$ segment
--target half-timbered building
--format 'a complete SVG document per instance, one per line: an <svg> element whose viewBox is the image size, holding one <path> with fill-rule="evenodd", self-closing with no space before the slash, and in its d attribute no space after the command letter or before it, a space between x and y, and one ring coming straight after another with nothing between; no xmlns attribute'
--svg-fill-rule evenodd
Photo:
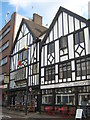
<svg viewBox="0 0 90 120"><path fill-rule="evenodd" d="M39 53L40 41L39 36L44 32L45 34L46 29L43 25L42 27L42 17L36 14L34 14L34 18L33 21L24 19L22 21L16 37L13 48L12 49L11 54L10 77L10 105L15 107L17 109L25 109L26 95L26 85L28 80L28 106L29 106L28 110L34 110L35 104L37 104L37 108L39 107L38 102L40 90L39 82L40 84L39 73Z"/></svg>
<svg viewBox="0 0 90 120"><path fill-rule="evenodd" d="M89 25L90 27L89 21L82 17L62 7L60 7L47 32L42 42L41 61L41 84L40 88L42 92L42 104L41 109L45 108L45 106L54 106L52 107L65 105L69 106L73 106L78 107L76 106L81 106L83 101L86 99L87 103L87 106L90 105L90 56L90 48L89 50L90 44L90 30Z"/></svg>

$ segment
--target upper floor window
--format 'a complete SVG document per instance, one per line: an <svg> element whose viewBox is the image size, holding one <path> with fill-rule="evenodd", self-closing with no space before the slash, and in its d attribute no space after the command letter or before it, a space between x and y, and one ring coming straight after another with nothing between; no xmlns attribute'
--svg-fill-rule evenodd
<svg viewBox="0 0 90 120"><path fill-rule="evenodd" d="M81 76L85 76L86 74L86 64L85 59L81 59L83 60L76 60L76 75L77 77Z"/></svg>
<svg viewBox="0 0 90 120"><path fill-rule="evenodd" d="M33 64L32 69L33 75L36 74L37 74L37 64Z"/></svg>
<svg viewBox="0 0 90 120"><path fill-rule="evenodd" d="M10 25L0 36L0 40L2 40L2 39L10 30Z"/></svg>
<svg viewBox="0 0 90 120"><path fill-rule="evenodd" d="M9 41L7 42L2 46L0 48L0 52L1 52L6 49L9 45Z"/></svg>
<svg viewBox="0 0 90 120"><path fill-rule="evenodd" d="M67 37L61 37L60 42L60 49L66 49L67 47Z"/></svg>
<svg viewBox="0 0 90 120"><path fill-rule="evenodd" d="M0 66L1 66L7 63L8 59L6 56L5 59L4 57L1 61L0 59Z"/></svg>
<svg viewBox="0 0 90 120"><path fill-rule="evenodd" d="M50 66L46 68L45 71L45 76L47 81L51 80L49 81L54 80L55 80L55 66Z"/></svg>
<svg viewBox="0 0 90 120"><path fill-rule="evenodd" d="M55 49L55 47L54 42L49 44L48 45L48 54L54 53Z"/></svg>
<svg viewBox="0 0 90 120"><path fill-rule="evenodd" d="M27 50L26 50L24 51L23 51L18 54L19 56L19 61L23 61L23 60L27 59Z"/></svg>
<svg viewBox="0 0 90 120"><path fill-rule="evenodd" d="M75 45L80 43L84 42L84 35L83 31L79 31L81 32L77 32L75 35Z"/></svg>
<svg viewBox="0 0 90 120"><path fill-rule="evenodd" d="M71 78L71 63L69 61L68 63L62 64L59 65L59 78L62 79Z"/></svg>

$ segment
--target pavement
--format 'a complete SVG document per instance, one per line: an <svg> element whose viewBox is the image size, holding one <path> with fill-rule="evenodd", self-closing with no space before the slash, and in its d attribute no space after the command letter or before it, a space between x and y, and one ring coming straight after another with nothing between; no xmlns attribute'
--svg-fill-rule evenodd
<svg viewBox="0 0 90 120"><path fill-rule="evenodd" d="M68 116L62 117L62 116L58 114L52 115L53 114L48 115L47 113L43 112L41 112L41 114L38 112L29 112L26 116L24 111L14 110L10 110L6 108L3 107L2 110L2 116L0 120L75 120L75 117L74 116L69 118L66 117ZM85 119L84 117L83 120L90 120L90 118Z"/></svg>

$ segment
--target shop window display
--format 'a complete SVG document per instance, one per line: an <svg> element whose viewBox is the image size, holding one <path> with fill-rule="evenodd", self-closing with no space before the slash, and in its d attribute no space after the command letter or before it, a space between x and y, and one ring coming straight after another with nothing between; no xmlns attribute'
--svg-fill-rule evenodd
<svg viewBox="0 0 90 120"><path fill-rule="evenodd" d="M59 105L65 105L63 104L70 105L75 105L75 98L74 94L61 94L59 95L60 94L56 95L56 104Z"/></svg>

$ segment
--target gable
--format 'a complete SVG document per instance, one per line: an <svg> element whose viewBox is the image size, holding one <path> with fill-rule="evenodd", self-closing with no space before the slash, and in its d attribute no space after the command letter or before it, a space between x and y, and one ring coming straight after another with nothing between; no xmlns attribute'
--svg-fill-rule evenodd
<svg viewBox="0 0 90 120"><path fill-rule="evenodd" d="M71 33L84 27L87 25L87 20L84 18L68 10L64 8L60 7L53 21L50 26L48 31L45 37L44 36L43 44L46 40L46 43L48 43L52 41L57 39L58 38L62 36L64 36Z"/></svg>
<svg viewBox="0 0 90 120"><path fill-rule="evenodd" d="M24 19L23 19L19 28L15 41L11 51L11 54L14 54L21 50L25 48L25 46L32 44L33 42L36 38L34 34L32 32L28 26L25 22Z"/></svg>

